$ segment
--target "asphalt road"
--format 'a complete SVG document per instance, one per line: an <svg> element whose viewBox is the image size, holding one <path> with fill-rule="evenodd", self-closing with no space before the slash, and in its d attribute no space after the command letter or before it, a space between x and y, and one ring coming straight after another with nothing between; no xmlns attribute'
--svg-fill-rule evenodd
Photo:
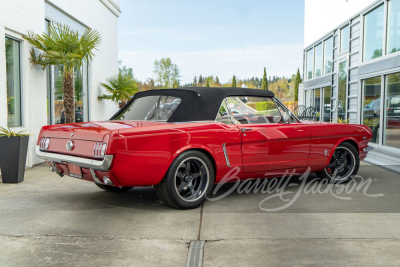
<svg viewBox="0 0 400 267"><path fill-rule="evenodd" d="M18 184L0 184L0 266L45 266L49 265L68 266L184 266L187 260L190 241L205 240L203 266L297 266L301 265L348 266L400 266L400 175L381 168L363 163L360 169L358 182L345 187L332 187L316 180L314 174L304 180L300 177L292 178L277 191L270 180L266 185L265 192L248 190L255 183L236 185L223 186L214 197L220 197L232 191L228 196L216 201L207 201L202 208L183 211L164 206L156 197L152 188L137 188L122 194L104 192L91 183L68 177L61 178L50 172L44 164L27 170L24 183Z"/></svg>

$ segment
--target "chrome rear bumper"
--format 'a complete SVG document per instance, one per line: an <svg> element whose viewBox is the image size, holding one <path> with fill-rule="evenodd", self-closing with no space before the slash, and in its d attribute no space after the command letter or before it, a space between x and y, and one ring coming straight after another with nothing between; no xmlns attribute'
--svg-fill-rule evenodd
<svg viewBox="0 0 400 267"><path fill-rule="evenodd" d="M95 170L100 171L107 171L110 169L113 159L113 155L106 155L102 161L72 156L68 155L52 153L40 151L39 146L36 146L36 153L38 157L46 161L58 163L69 163L74 164L81 167Z"/></svg>

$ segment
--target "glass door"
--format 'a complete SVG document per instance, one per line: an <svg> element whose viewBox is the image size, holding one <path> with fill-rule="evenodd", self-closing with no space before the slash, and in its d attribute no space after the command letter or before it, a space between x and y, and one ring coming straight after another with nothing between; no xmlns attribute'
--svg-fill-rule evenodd
<svg viewBox="0 0 400 267"><path fill-rule="evenodd" d="M331 87L329 86L324 88L323 89L323 99L324 97L323 104L323 117L322 121L326 122L330 122L331 120Z"/></svg>

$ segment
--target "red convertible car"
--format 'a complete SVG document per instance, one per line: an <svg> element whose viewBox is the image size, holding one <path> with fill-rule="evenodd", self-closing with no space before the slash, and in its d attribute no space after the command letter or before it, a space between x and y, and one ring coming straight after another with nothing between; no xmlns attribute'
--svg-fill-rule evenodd
<svg viewBox="0 0 400 267"><path fill-rule="evenodd" d="M255 178L267 178L287 170L302 174L308 169L322 178L339 183L348 181L358 170L360 160L364 159L371 148L368 144L372 136L371 130L367 126L330 123L306 123L299 120L268 90L233 88L180 88L139 92L117 113L109 121L99 122L85 122L60 125L44 126L39 135L36 151L37 155L49 164L51 170L61 176L65 175L94 182L97 186L105 190L115 192L124 192L138 186L154 186L156 194L165 204L184 209L197 207L203 203L215 184L234 168L239 170L237 175L240 179Z"/></svg>

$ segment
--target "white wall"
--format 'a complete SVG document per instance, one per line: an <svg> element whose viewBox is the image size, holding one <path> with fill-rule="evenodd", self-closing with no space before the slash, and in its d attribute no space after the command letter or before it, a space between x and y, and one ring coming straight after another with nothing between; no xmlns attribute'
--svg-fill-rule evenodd
<svg viewBox="0 0 400 267"><path fill-rule="evenodd" d="M45 30L45 0L9 0L0 2L0 126L7 126L7 116L5 46L5 35L21 41L21 81L22 103L22 129L27 129L31 134L27 162L28 167L41 162L35 155L35 148L39 132L42 126L47 125L47 97L46 76L41 67L31 65L29 61L29 53L32 47L21 37L29 31L40 34ZM102 42L90 67L89 84L90 120L107 120L117 111L117 105L108 101L98 101L97 96L104 91L100 87L101 82L118 72L118 17L120 12L116 1L110 0L50 0L46 2L57 6L62 12L83 23L88 27L98 30L102 36Z"/></svg>
<svg viewBox="0 0 400 267"><path fill-rule="evenodd" d="M29 149L27 161L27 166L37 163L39 159L35 156L34 151L38 134L42 126L47 124L46 87L46 79L45 72L39 67L31 65L29 61L29 54L31 47L21 37L29 31L33 31L38 33L43 32L45 28L44 17L44 1L34 1L21 0L17 1L2 1L0 5L0 125L7 126L7 102L5 58L5 35L21 41L20 51L21 71L22 123L23 127L14 130L28 129L30 134L34 134L30 138Z"/></svg>
<svg viewBox="0 0 400 267"><path fill-rule="evenodd" d="M357 13L376 1L377 0L305 0L305 12L304 35L304 47L307 47L320 38L327 34L336 27L350 18Z"/></svg>

